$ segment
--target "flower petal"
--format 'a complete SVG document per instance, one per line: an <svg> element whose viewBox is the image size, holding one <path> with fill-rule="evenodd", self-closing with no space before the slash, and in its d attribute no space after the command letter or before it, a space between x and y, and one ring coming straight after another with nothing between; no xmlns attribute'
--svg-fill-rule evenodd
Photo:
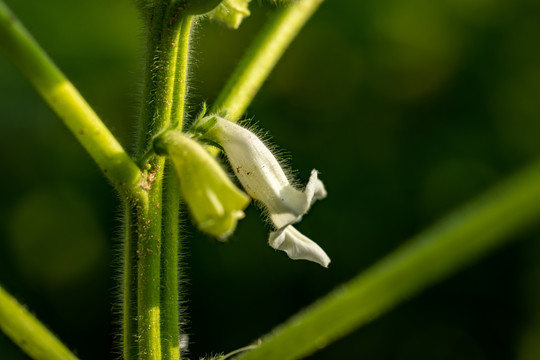
<svg viewBox="0 0 540 360"><path fill-rule="evenodd" d="M324 267L328 267L331 260L324 251L317 244L301 233L292 226L291 225L271 233L269 239L269 244L273 249L285 251L290 259L302 259L312 261L317 263Z"/></svg>
<svg viewBox="0 0 540 360"><path fill-rule="evenodd" d="M275 198L270 201L265 202L269 212L269 216L273 224L279 229L283 228L289 225L299 222L302 218L309 210L312 204L317 200L325 198L327 195L324 185L318 178L318 171L313 169L309 181L304 191L300 191L289 185L282 187L279 198Z"/></svg>
<svg viewBox="0 0 540 360"><path fill-rule="evenodd" d="M324 199L327 195L326 190L322 181L318 179L318 170L313 169L311 173L309 181L304 192L306 194L307 200L310 206L317 200Z"/></svg>

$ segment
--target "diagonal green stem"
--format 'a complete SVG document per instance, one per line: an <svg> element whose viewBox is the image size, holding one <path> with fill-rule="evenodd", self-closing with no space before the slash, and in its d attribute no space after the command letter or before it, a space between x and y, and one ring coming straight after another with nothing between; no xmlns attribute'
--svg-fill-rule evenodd
<svg viewBox="0 0 540 360"><path fill-rule="evenodd" d="M123 195L130 195L141 196L142 191L140 187L141 179L140 170L111 133L74 87L55 65L6 5L0 0L0 48L28 79L48 104L57 114L100 167L103 172L119 191Z"/></svg>
<svg viewBox="0 0 540 360"><path fill-rule="evenodd" d="M323 347L383 314L432 284L443 279L492 250L511 240L512 235L530 225L538 224L540 217L540 164L536 164L498 185L479 198L451 214L431 228L416 237L372 267L290 320L266 338L260 347L238 358L240 360L278 359L282 360L299 359Z"/></svg>
<svg viewBox="0 0 540 360"><path fill-rule="evenodd" d="M0 286L0 328L4 332L27 354L32 358L38 360L75 360L78 358L70 352L51 332Z"/></svg>
<svg viewBox="0 0 540 360"><path fill-rule="evenodd" d="M322 0L298 0L285 7L278 9L261 31L244 56L221 92L212 109L214 113L219 112L224 114L229 119L236 122L245 111L264 82L289 45L322 2Z"/></svg>

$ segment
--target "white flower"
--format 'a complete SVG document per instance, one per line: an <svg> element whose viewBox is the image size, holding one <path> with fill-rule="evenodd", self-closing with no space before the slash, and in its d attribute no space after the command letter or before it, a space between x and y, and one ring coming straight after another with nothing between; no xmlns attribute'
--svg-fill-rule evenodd
<svg viewBox="0 0 540 360"><path fill-rule="evenodd" d="M247 193L253 198L263 203L267 210L269 218L277 229L270 237L270 245L276 249L283 250L293 259L307 259L327 266L330 261L322 249L312 241L300 233L290 225L299 221L316 200L324 198L327 194L323 184L318 178L318 172L313 169L308 184L302 192L292 185L278 161L272 153L257 136L245 128L221 117L212 116L202 120L201 128L205 128L204 137L217 143L223 148L236 175ZM211 126L206 125L204 120L208 121Z"/></svg>

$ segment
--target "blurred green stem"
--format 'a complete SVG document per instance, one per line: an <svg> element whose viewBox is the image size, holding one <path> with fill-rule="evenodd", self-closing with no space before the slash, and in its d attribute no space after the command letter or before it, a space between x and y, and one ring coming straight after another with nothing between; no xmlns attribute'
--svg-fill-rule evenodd
<svg viewBox="0 0 540 360"><path fill-rule="evenodd" d="M289 45L322 2L322 0L299 0L276 10L272 17L263 28L244 56L221 92L212 109L213 113L219 112L234 122L239 119L245 111L268 76Z"/></svg>
<svg viewBox="0 0 540 360"><path fill-rule="evenodd" d="M123 196L145 197L140 187L141 179L141 172L112 134L65 76L60 71L6 5L0 0L0 47L5 54L26 77L44 99L63 121L99 166L105 175Z"/></svg>
<svg viewBox="0 0 540 360"><path fill-rule="evenodd" d="M5 333L22 349L32 358L38 360L75 360L78 358L70 352L55 336L21 305L0 286L0 328Z"/></svg>
<svg viewBox="0 0 540 360"><path fill-rule="evenodd" d="M292 318L265 339L260 347L238 358L240 360L278 359L282 360L299 359L323 347L383 314L428 286L444 278L511 239L512 235L530 225L537 224L540 217L540 164L535 164L497 186L479 198L451 214L429 229L419 235L360 275L331 293L304 311Z"/></svg>

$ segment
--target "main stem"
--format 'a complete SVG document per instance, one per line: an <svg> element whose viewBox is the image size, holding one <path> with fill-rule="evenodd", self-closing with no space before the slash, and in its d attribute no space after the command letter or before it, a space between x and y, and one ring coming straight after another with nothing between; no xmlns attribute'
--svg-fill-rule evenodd
<svg viewBox="0 0 540 360"><path fill-rule="evenodd" d="M166 175L163 187L163 196L162 201L163 205L162 248L162 289L161 298L162 320L162 360L179 360L181 356L180 341L179 335L180 331L179 306L180 299L179 284L179 275L181 275L179 257L181 249L181 242L179 230L179 215L180 191L177 177L171 163L167 160L165 168ZM185 113L188 73L190 39L193 17L188 15L182 18L176 58L176 70L170 128L181 130Z"/></svg>
<svg viewBox="0 0 540 360"><path fill-rule="evenodd" d="M186 101L188 77L188 69L190 50L191 31L194 21L194 16L186 15L181 21L181 26L177 53L176 76L173 97L173 107L171 117L171 123L170 128L181 131L186 110Z"/></svg>
<svg viewBox="0 0 540 360"><path fill-rule="evenodd" d="M124 293L124 359L131 360L137 358L141 360L179 359L180 353L178 314L178 220L180 196L176 176L169 172L165 177L166 159L155 155L147 156L156 135L169 128L181 128L185 104L187 73L187 58L189 51L189 36L193 17L175 13L165 5L156 5L149 23L147 68L137 154L141 167L145 168L147 199L133 202L126 217L135 223L129 223L126 242Z"/></svg>
<svg viewBox="0 0 540 360"><path fill-rule="evenodd" d="M138 233L137 256L138 265L137 270L137 320L138 324L137 331L139 360L148 359L161 360L160 309L160 262L161 240L161 208L160 210L164 159L157 159L154 163L154 180L150 189L147 203L142 203L137 206L137 227Z"/></svg>
<svg viewBox="0 0 540 360"><path fill-rule="evenodd" d="M164 183L163 196L162 271L162 288L161 297L162 321L162 356L163 360L180 360L180 341L179 336L180 332L179 321L179 261L178 257L179 251L179 211L180 193L178 180L174 172L174 168L168 160L166 166L166 175Z"/></svg>

